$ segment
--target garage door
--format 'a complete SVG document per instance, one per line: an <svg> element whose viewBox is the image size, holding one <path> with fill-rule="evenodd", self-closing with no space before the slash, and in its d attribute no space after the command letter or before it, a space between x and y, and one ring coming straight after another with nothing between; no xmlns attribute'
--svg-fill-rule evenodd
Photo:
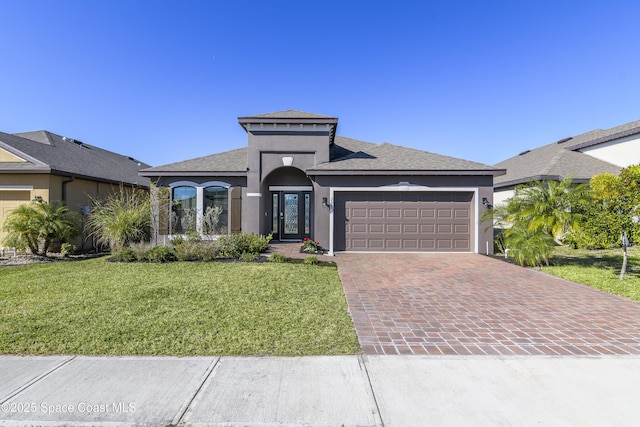
<svg viewBox="0 0 640 427"><path fill-rule="evenodd" d="M21 204L28 203L30 200L30 191L0 191L0 247L1 245L1 239L7 234L2 231L2 226L7 216L10 212L16 208Z"/></svg>
<svg viewBox="0 0 640 427"><path fill-rule="evenodd" d="M397 192L393 193L373 192L344 194L345 246L346 251L396 251L471 252L471 231L472 193L431 192L427 193Z"/></svg>

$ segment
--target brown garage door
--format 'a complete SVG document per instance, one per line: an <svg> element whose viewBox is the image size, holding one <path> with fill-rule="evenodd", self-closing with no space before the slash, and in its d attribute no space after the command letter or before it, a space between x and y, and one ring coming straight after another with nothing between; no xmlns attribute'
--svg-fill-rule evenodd
<svg viewBox="0 0 640 427"><path fill-rule="evenodd" d="M373 192L344 194L345 224L345 250L350 251L418 251L467 252L471 251L471 231L472 193L455 193L441 192L419 193L396 193Z"/></svg>

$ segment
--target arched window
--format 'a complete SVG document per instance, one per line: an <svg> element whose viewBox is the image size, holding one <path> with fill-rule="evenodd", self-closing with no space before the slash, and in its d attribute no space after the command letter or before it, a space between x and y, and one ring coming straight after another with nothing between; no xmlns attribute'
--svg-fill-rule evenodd
<svg viewBox="0 0 640 427"><path fill-rule="evenodd" d="M172 193L172 216L171 220L173 233L179 234L183 234L190 231L197 231L197 191L195 187L189 186L178 186L173 188Z"/></svg>
<svg viewBox="0 0 640 427"><path fill-rule="evenodd" d="M210 186L203 189L203 206L202 229L202 233L206 235L215 235L228 234L229 229L228 190L226 187L218 186Z"/></svg>

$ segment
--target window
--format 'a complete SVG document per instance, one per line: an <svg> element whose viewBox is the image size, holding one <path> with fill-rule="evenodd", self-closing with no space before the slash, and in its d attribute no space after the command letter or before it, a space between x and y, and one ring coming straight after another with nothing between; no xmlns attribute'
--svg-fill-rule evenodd
<svg viewBox="0 0 640 427"><path fill-rule="evenodd" d="M197 231L197 221L196 217L197 209L197 193L196 188L189 186L179 186L173 188L172 197L172 210L171 223L173 233L183 234L190 231Z"/></svg>
<svg viewBox="0 0 640 427"><path fill-rule="evenodd" d="M272 203L272 233L277 235L278 231L279 219L279 210L278 193L273 193L272 198L273 198Z"/></svg>
<svg viewBox="0 0 640 427"><path fill-rule="evenodd" d="M303 232L307 235L311 234L310 233L310 195L311 194L307 193L304 196L304 225L305 231Z"/></svg>
<svg viewBox="0 0 640 427"><path fill-rule="evenodd" d="M229 233L231 212L231 189L228 183L217 181L211 181L201 184L189 181L174 182L172 189L171 226L171 234L178 234L197 233L203 235L220 235Z"/></svg>
<svg viewBox="0 0 640 427"><path fill-rule="evenodd" d="M228 220L229 216L228 205L228 189L220 186L210 186L203 189L203 196L204 200L203 204L202 233L206 235L211 235L228 234Z"/></svg>

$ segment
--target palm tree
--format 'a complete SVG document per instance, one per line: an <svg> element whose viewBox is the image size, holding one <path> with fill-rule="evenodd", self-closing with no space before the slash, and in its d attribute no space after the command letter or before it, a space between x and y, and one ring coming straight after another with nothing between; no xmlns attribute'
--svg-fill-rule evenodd
<svg viewBox="0 0 640 427"><path fill-rule="evenodd" d="M43 241L43 252L46 254L51 244L55 240L65 241L74 238L80 233L80 229L77 223L77 218L78 214L69 210L66 206L60 203L35 203L36 218L38 223L40 239Z"/></svg>
<svg viewBox="0 0 640 427"><path fill-rule="evenodd" d="M527 226L515 225L505 231L505 239L510 248L509 254L519 265L540 266L543 262L547 264L553 250L554 244L553 239L549 234L541 232L533 232Z"/></svg>
<svg viewBox="0 0 640 427"><path fill-rule="evenodd" d="M54 240L64 241L74 238L79 234L80 230L77 224L77 214L71 211L65 206L60 203L34 202L28 204L21 205L10 213L5 220L4 228L8 233L3 242L7 245L21 250L28 249L34 254L46 254ZM38 249L42 243L42 252Z"/></svg>
<svg viewBox="0 0 640 427"><path fill-rule="evenodd" d="M533 233L540 232L550 235L556 243L561 244L562 238L578 223L579 215L571 210L576 201L585 195L588 188L583 184L573 185L570 176L561 181L537 181L528 185L516 187L515 195L509 200L506 209L505 222L517 225L526 225L529 231Z"/></svg>

